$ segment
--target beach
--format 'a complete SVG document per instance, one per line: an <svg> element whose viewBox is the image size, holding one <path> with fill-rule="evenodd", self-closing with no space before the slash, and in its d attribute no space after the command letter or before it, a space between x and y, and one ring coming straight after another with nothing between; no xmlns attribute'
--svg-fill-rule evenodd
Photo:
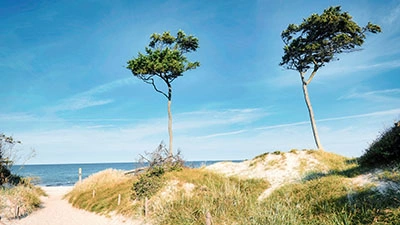
<svg viewBox="0 0 400 225"><path fill-rule="evenodd" d="M42 208L41 208L24 218L17 220L5 221L1 221L0 224L11 225L145 225L146 223L141 220L134 220L125 218L117 215L110 217L100 215L83 210L75 208L62 197L74 188L73 187L65 186L58 186L56 187L41 187L46 192L48 196L42 197Z"/></svg>

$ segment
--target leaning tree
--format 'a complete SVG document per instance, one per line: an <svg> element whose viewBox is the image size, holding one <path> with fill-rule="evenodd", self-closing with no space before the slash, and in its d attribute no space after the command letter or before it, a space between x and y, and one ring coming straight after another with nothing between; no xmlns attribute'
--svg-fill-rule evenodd
<svg viewBox="0 0 400 225"><path fill-rule="evenodd" d="M351 16L346 12L341 12L341 6L326 8L321 15L313 14L302 22L300 25L293 24L289 24L286 30L281 33L281 37L284 43L284 54L279 66L284 66L285 68L299 72L304 96L308 110L313 133L315 142L318 149L323 149L320 142L312 108L308 92L308 86L314 77L317 71L326 64L336 59L337 54L352 52L359 49L364 42L367 32L376 33L381 32L381 28L377 25L373 24L369 22L365 27L361 27L353 21ZM307 73L311 68L311 73L306 77Z"/></svg>
<svg viewBox="0 0 400 225"><path fill-rule="evenodd" d="M197 38L191 35L187 36L184 32L179 30L176 37L170 34L170 32L165 32L162 34L155 33L151 35L149 46L145 48L145 54L139 53L137 58L128 61L128 65L127 68L132 71L133 75L146 83L151 84L155 90L165 96L168 100L168 122L169 144L169 156L172 157L173 153L172 115L171 111L172 89L172 82L177 78L183 75L185 71L197 68L200 64L198 61L190 62L184 54L196 51L199 46ZM167 91L160 89L156 84L157 79L164 83L165 83Z"/></svg>

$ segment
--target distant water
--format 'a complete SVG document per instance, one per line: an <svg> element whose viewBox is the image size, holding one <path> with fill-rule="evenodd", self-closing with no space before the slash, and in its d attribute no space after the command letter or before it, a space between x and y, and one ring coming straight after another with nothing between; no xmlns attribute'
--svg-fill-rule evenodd
<svg viewBox="0 0 400 225"><path fill-rule="evenodd" d="M34 183L41 186L73 186L77 182L79 178L78 173L79 168L82 168L82 179L84 179L90 175L109 168L128 171L143 166L143 164L135 163L95 163L91 164L56 164L34 165L26 165L22 166L14 165L12 169L14 173L24 177L35 177ZM190 161L185 163L186 165L193 168L197 168L202 166L206 166L222 161Z"/></svg>

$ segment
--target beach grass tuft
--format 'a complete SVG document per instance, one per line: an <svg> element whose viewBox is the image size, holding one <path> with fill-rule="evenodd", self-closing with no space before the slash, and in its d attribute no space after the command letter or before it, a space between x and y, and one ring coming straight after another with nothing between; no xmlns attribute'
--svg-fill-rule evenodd
<svg viewBox="0 0 400 225"><path fill-rule="evenodd" d="M23 217L33 212L33 211L41 206L41 202L40 197L46 195L44 191L39 187L35 186L30 183L30 178L21 178L20 184L10 187L0 187L0 217L7 218L14 218Z"/></svg>

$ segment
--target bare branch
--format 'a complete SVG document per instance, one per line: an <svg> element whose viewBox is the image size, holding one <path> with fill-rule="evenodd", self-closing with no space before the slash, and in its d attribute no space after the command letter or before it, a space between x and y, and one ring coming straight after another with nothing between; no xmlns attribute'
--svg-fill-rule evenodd
<svg viewBox="0 0 400 225"><path fill-rule="evenodd" d="M315 75L319 68L315 61L316 60L312 60L314 61L314 69L309 78L305 83L307 85L310 83Z"/></svg>
<svg viewBox="0 0 400 225"><path fill-rule="evenodd" d="M155 84L154 79L150 77L151 78L145 79L142 80L145 81L147 83L152 85L155 90L156 91L160 93L166 97L168 99L169 99L167 94L157 88Z"/></svg>

